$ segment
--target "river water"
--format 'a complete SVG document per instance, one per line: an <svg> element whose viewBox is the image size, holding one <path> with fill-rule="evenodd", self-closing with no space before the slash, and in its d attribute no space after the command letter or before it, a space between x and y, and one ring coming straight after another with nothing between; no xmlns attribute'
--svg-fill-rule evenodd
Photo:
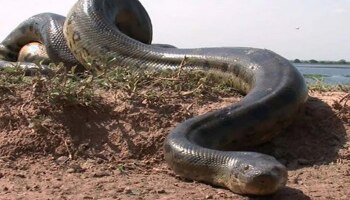
<svg viewBox="0 0 350 200"><path fill-rule="evenodd" d="M350 65L341 65L313 64L294 64L300 72L304 75L307 82L314 82L318 80L320 80L328 84L350 84ZM310 79L309 75L317 75L317 77L311 78Z"/></svg>

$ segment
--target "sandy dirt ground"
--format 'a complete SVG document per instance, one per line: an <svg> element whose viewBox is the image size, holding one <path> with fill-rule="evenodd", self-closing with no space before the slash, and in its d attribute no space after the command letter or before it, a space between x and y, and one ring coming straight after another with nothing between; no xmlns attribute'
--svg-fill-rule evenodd
<svg viewBox="0 0 350 200"><path fill-rule="evenodd" d="M239 100L240 96L218 98L194 103L190 98L173 100L163 104L150 104L145 101L121 101L117 92L103 94L100 101L92 106L53 106L34 98L30 88L24 88L20 91L12 91L0 87L0 199L287 199L294 200L317 199L350 199L350 111L347 94L343 92L311 92L304 112L300 114L299 118L280 135L266 144L249 150L263 152L274 156L289 169L289 179L286 187L274 195L266 197L250 197L237 195L225 189L181 178L172 172L164 162L162 145L164 138L175 125L185 119L229 104Z"/></svg>

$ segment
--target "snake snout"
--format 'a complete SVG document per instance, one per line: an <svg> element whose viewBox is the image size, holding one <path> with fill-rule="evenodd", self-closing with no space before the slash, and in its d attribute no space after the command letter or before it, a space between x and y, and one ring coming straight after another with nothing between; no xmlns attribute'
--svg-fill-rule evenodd
<svg viewBox="0 0 350 200"><path fill-rule="evenodd" d="M282 165L278 163L277 165L271 166L266 166L261 168L253 173L248 179L245 185L245 189L247 194L263 195L267 195L275 193L278 190L282 187L284 187L287 181L287 172L286 168Z"/></svg>
<svg viewBox="0 0 350 200"><path fill-rule="evenodd" d="M231 167L231 180L226 182L226 186L232 190L242 194L253 195L269 195L274 193L286 185L288 175L286 167L279 162L273 157L268 155L258 153L248 152L244 152L237 154L246 158L241 162L234 162L238 160L233 159Z"/></svg>

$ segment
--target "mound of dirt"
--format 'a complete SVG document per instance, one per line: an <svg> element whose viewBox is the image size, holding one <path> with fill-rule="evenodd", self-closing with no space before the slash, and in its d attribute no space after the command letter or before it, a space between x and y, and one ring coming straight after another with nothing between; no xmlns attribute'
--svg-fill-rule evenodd
<svg viewBox="0 0 350 200"><path fill-rule="evenodd" d="M164 162L162 145L165 137L174 126L187 118L226 106L239 100L241 96L236 94L230 97L217 96L203 99L168 93L169 98L155 100L135 98L126 93L116 91L102 92L96 102L90 106L78 105L63 105L51 104L47 101L33 96L33 87L22 87L15 90L0 88L0 194L2 199L176 199L251 199L234 194L227 190L200 183L182 179L169 170ZM268 199L350 199L350 173L350 112L345 92L312 92L305 110L296 121L280 135L270 142L250 150L263 152L274 156L289 168L289 179L287 187Z"/></svg>

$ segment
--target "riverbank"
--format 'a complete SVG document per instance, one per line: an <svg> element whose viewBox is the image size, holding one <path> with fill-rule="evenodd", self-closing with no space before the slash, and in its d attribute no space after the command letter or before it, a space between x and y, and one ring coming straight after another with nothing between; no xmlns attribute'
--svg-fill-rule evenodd
<svg viewBox="0 0 350 200"><path fill-rule="evenodd" d="M306 79L307 82L313 84L317 82L321 82L332 85L345 84L350 85L350 65L345 65L335 64L331 65L323 64L294 64L299 71L303 74Z"/></svg>
<svg viewBox="0 0 350 200"><path fill-rule="evenodd" d="M182 179L169 170L163 158L162 146L164 138L175 125L187 118L226 106L239 100L242 96L230 86L234 83L201 74L188 74L184 72L168 73L157 76L153 74L137 74L122 71L102 79L88 75L83 79L60 72L49 80L39 75L32 78L22 77L20 71L0 72L0 194L2 199L181 199L253 199L233 194L227 190L200 183ZM349 90L342 88L319 88L310 86L310 97L304 111L296 121L280 135L270 142L252 150L267 153L274 156L289 169L289 177L287 187L268 199L348 199L350 195L350 170L350 103Z"/></svg>

